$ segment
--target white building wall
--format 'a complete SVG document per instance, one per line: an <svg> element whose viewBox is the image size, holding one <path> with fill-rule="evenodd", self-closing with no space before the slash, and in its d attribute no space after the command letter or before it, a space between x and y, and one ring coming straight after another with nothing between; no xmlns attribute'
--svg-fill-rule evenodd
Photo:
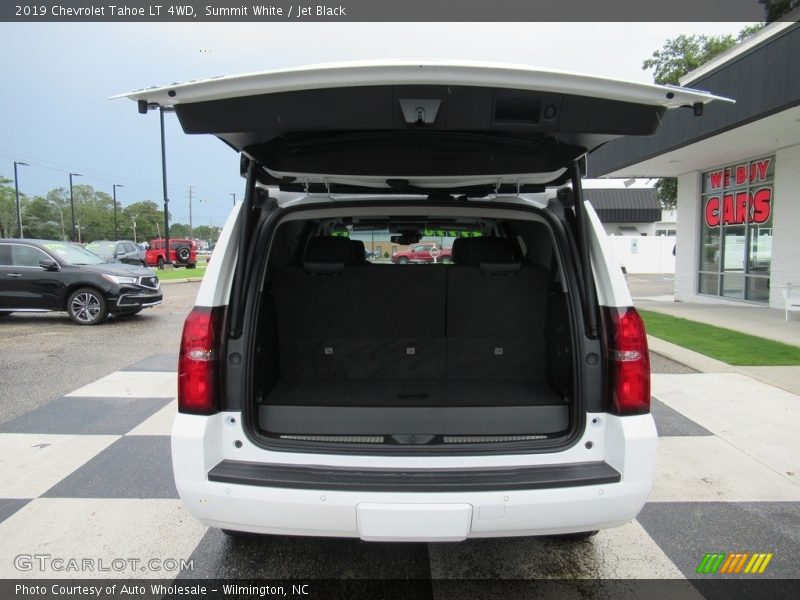
<svg viewBox="0 0 800 600"><path fill-rule="evenodd" d="M781 287L789 283L800 284L800 145L777 150L774 183L773 234L770 292L770 307L784 308Z"/></svg>
<svg viewBox="0 0 800 600"><path fill-rule="evenodd" d="M603 224L606 234L610 236L618 236L620 235L629 236L641 235L652 236L656 234L656 224L652 222L626 223L609 222ZM629 231L620 231L620 227L632 227L636 229L637 233Z"/></svg>
<svg viewBox="0 0 800 600"><path fill-rule="evenodd" d="M708 296L700 296L696 294L698 277L700 224L700 191L701 175L697 170L678 177L677 203L676 236L675 289L675 300L680 301L703 301Z"/></svg>
<svg viewBox="0 0 800 600"><path fill-rule="evenodd" d="M676 238L672 236L609 236L609 240L616 259L631 274L643 273L658 274L669 274L675 272L675 258L672 253L676 243Z"/></svg>

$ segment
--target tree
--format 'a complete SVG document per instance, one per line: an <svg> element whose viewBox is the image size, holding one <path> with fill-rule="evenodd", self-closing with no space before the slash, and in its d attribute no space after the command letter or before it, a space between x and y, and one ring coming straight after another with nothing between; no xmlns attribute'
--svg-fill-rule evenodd
<svg viewBox="0 0 800 600"><path fill-rule="evenodd" d="M688 35L682 34L674 39L667 40L660 50L656 50L650 58L644 60L642 66L643 70L653 69L653 78L655 83L665 85L678 85L680 78L759 31L765 25L757 24L743 28L736 37L730 34L722 36ZM661 178L655 185L663 209L673 209L677 205L677 180L673 178Z"/></svg>
<svg viewBox="0 0 800 600"><path fill-rule="evenodd" d="M16 203L15 190L13 186L9 184L13 181L0 175L0 237L17 237Z"/></svg>
<svg viewBox="0 0 800 600"><path fill-rule="evenodd" d="M122 209L121 214L118 213L118 224L120 237L131 239L135 241L145 241L163 236L163 212L154 201L147 200L133 203Z"/></svg>
<svg viewBox="0 0 800 600"><path fill-rule="evenodd" d="M187 224L177 223L170 223L170 238L188 238L190 233L189 227Z"/></svg>
<svg viewBox="0 0 800 600"><path fill-rule="evenodd" d="M60 214L56 206L45 197L37 196L31 199L27 198L21 201L23 217L23 227L26 237L32 238L53 239L63 239L61 233Z"/></svg>
<svg viewBox="0 0 800 600"><path fill-rule="evenodd" d="M46 201L52 206L54 213L53 215L60 233L56 238L66 241L71 239L71 218L70 201L68 191L64 188L56 188L48 192L46 196Z"/></svg>
<svg viewBox="0 0 800 600"><path fill-rule="evenodd" d="M669 178L662 178L657 181L655 185L657 196L661 204L662 209L671 210L676 208L677 202L677 178L671 177Z"/></svg>
<svg viewBox="0 0 800 600"><path fill-rule="evenodd" d="M193 233L196 238L208 241L208 242L213 243L217 241L221 232L221 228L217 226L202 225L194 228Z"/></svg>
<svg viewBox="0 0 800 600"><path fill-rule="evenodd" d="M688 35L682 34L674 39L667 40L660 50L656 50L651 57L643 61L642 70L653 69L654 82L663 85L667 84L678 85L681 77L707 62L763 28L764 24L757 24L743 28L736 37L730 34L722 36Z"/></svg>
<svg viewBox="0 0 800 600"><path fill-rule="evenodd" d="M760 3L764 5L765 11L765 20L769 23L777 20L784 15L797 8L800 7L800 0L759 0Z"/></svg>

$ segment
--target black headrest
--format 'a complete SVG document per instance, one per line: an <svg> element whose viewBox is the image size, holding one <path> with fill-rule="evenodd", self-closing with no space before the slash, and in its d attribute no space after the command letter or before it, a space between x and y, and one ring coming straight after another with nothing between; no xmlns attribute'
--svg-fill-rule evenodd
<svg viewBox="0 0 800 600"><path fill-rule="evenodd" d="M334 236L317 236L309 239L305 250L303 259L303 263L341 263L348 265L353 263L353 251L350 238Z"/></svg>
<svg viewBox="0 0 800 600"><path fill-rule="evenodd" d="M453 245L453 262L473 266L479 266L483 263L515 263L514 249L510 240L496 237L478 237L476 238L457 238Z"/></svg>
<svg viewBox="0 0 800 600"><path fill-rule="evenodd" d="M303 269L306 274L313 275L339 275L344 271L345 265L344 263L325 263L303 262Z"/></svg>
<svg viewBox="0 0 800 600"><path fill-rule="evenodd" d="M451 257L454 264L467 264L467 256L469 252L469 243L473 238L463 238L459 237L454 240L452 247L452 252Z"/></svg>
<svg viewBox="0 0 800 600"><path fill-rule="evenodd" d="M363 241L359 240L351 240L353 259L353 264L364 264L367 262L366 255L366 251L365 246Z"/></svg>
<svg viewBox="0 0 800 600"><path fill-rule="evenodd" d="M485 262L482 261L479 266L482 274L487 275L513 275L519 272L521 268L521 262L518 261L514 262L501 262L503 263Z"/></svg>

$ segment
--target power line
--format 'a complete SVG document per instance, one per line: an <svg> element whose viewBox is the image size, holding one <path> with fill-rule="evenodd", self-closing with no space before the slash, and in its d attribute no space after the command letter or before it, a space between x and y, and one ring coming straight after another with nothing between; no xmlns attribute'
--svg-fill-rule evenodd
<svg viewBox="0 0 800 600"><path fill-rule="evenodd" d="M29 161L31 165L49 170L66 174L70 172L80 171L92 179L98 179L110 182L123 181L127 187L157 192L161 190L160 184L147 180L143 180L116 174L111 175L89 169L85 169L59 163L24 154L0 149L0 155L12 160L20 158ZM213 193L210 195L231 195L230 189L213 186L193 186L193 189ZM173 184L168 186L169 191L174 192L185 187L185 184Z"/></svg>

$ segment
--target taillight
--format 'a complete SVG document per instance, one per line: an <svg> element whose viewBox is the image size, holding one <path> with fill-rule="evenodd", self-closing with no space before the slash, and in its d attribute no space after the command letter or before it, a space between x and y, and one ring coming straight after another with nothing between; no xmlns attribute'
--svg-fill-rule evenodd
<svg viewBox="0 0 800 600"><path fill-rule="evenodd" d="M603 313L603 321L605 336L605 347L607 363L607 395L609 412L619 415L643 414L650 412L650 368L648 348L644 323L635 309L631 307L623 308L605 307Z"/></svg>
<svg viewBox="0 0 800 600"><path fill-rule="evenodd" d="M217 371L220 363L221 339L224 311L223 307L195 307L185 320L182 336L178 369L178 408L180 412L198 414L210 414L218 411L218 391L219 375Z"/></svg>

